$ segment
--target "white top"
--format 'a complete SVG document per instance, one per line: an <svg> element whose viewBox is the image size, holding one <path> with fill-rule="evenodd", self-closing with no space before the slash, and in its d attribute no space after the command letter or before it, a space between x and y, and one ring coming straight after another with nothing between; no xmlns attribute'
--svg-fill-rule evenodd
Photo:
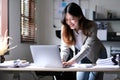
<svg viewBox="0 0 120 80"><path fill-rule="evenodd" d="M97 35L96 35L97 34L97 25L94 22L90 22L88 25L93 26L90 29L88 29L88 31L90 34L89 36L86 36L87 35L81 34L81 35L84 35L82 36L83 38L82 38L83 40L81 40L81 41L79 40L79 38L78 38L79 41L78 42L80 41L80 42L82 42L82 44L81 43L78 44L78 47L80 47L80 44L81 44L82 46L81 46L80 52L79 51L77 55L75 55L75 48L76 46L75 45L71 45L69 46L64 42L63 37L61 36L61 53L60 54L61 54L61 58L63 61L66 61L69 56L70 52L69 48L73 50L73 58L71 58L71 60L75 60L76 62L78 62L83 59L84 57L87 57L92 63L96 63L97 59L99 58L99 54L103 55L101 53L108 54L106 53L106 50L103 44L102 44L102 42L97 38ZM63 28L64 26L63 25L61 30L61 35L63 33ZM79 37L80 37L80 34L79 34ZM86 42L84 43L84 41ZM84 43L84 45L82 45ZM79 32L79 31L78 31ZM80 38L81 39L81 38ZM76 39L77 40L77 39ZM97 46L96 46L97 45Z"/></svg>
<svg viewBox="0 0 120 80"><path fill-rule="evenodd" d="M84 36L81 30L78 31L78 33L74 30L73 30L76 41L76 43L75 47L80 50L82 46L83 42L83 38Z"/></svg>

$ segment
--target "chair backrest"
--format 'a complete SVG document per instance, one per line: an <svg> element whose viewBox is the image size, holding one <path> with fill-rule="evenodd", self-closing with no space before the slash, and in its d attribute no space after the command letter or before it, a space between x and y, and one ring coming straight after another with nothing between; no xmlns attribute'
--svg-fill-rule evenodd
<svg viewBox="0 0 120 80"><path fill-rule="evenodd" d="M104 50L102 50L99 56L99 58L103 59L107 58L107 52L105 48Z"/></svg>

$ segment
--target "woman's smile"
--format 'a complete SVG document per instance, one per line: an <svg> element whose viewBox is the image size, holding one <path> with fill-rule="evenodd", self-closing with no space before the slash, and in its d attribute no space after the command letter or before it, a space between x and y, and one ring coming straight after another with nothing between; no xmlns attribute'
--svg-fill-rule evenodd
<svg viewBox="0 0 120 80"><path fill-rule="evenodd" d="M69 26L71 29L76 29L78 25L79 20L80 19L76 17L71 15L68 13L66 15L66 22Z"/></svg>

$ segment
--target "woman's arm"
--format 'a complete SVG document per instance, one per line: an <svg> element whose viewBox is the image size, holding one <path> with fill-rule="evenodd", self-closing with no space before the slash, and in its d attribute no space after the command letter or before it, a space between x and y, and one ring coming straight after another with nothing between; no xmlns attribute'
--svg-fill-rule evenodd
<svg viewBox="0 0 120 80"><path fill-rule="evenodd" d="M63 27L62 25L61 32L61 45L60 49L61 47L61 52L60 53L62 61L66 61L69 56L70 52L69 48L65 42L64 41L62 35Z"/></svg>
<svg viewBox="0 0 120 80"><path fill-rule="evenodd" d="M92 47L93 45L94 47L94 44L97 38L97 25L94 23L92 23L91 26L93 26L90 30L91 34L92 35L88 36L84 44L81 48L80 52L71 59L71 61L75 61L78 62L82 59L88 54L89 54Z"/></svg>

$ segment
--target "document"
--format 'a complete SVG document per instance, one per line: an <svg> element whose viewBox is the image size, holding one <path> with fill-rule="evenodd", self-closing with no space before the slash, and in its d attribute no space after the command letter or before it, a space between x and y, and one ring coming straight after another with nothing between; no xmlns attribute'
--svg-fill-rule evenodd
<svg viewBox="0 0 120 80"><path fill-rule="evenodd" d="M94 64L78 64L76 63L74 64L70 67L82 68L90 68L94 66Z"/></svg>
<svg viewBox="0 0 120 80"><path fill-rule="evenodd" d="M106 59L98 59L96 63L96 66L93 66L93 68L119 68L119 65L114 65L114 64L111 59L113 58L111 57L110 57Z"/></svg>
<svg viewBox="0 0 120 80"><path fill-rule="evenodd" d="M0 68L8 68L21 67L25 67L29 65L29 62L28 62L24 60L18 60L20 59L16 60L12 60L3 62L5 63L0 63Z"/></svg>

